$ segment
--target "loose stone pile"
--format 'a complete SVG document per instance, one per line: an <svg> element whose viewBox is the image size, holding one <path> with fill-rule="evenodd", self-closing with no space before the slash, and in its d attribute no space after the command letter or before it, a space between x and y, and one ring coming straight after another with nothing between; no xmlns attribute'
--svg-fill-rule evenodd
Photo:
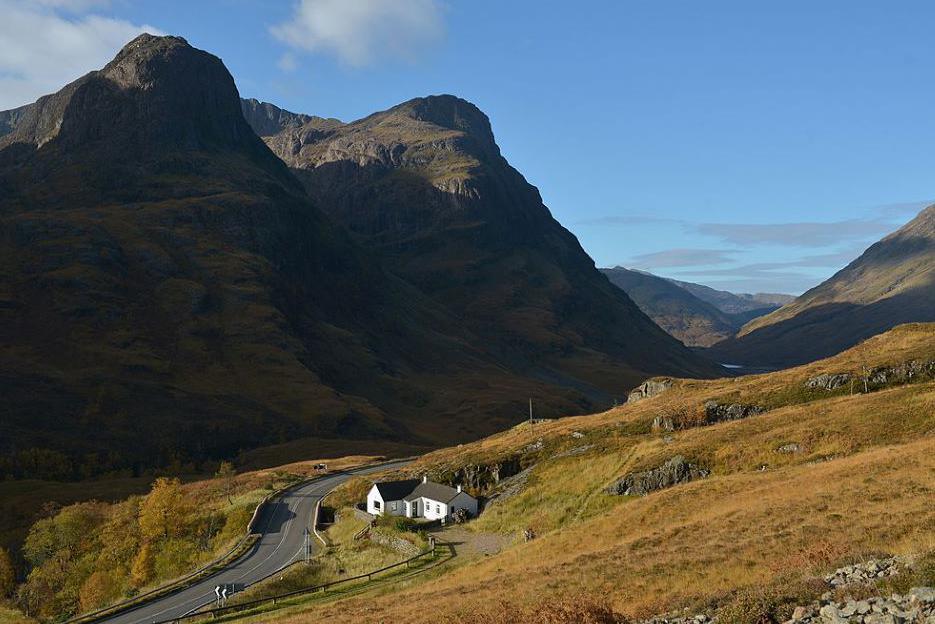
<svg viewBox="0 0 935 624"><path fill-rule="evenodd" d="M832 588L855 584L866 584L885 577L896 575L900 570L899 561L895 558L869 560L865 562L843 567L825 576L825 580Z"/></svg>
<svg viewBox="0 0 935 624"><path fill-rule="evenodd" d="M935 624L935 589L924 587L912 588L906 595L894 594L888 597L874 597L858 601L832 602L829 593L818 603L795 609L790 620L785 624L838 624L851 623L874 624Z"/></svg>
<svg viewBox="0 0 935 624"><path fill-rule="evenodd" d="M705 614L700 614L690 615L677 612L654 616L649 619L643 620L638 624L716 624L717 620L717 616L710 617Z"/></svg>

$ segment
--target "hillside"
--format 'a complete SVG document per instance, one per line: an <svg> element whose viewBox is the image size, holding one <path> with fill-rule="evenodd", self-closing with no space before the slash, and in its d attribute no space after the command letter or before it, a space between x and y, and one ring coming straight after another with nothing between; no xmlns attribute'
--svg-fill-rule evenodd
<svg viewBox="0 0 935 624"><path fill-rule="evenodd" d="M269 105L244 100L244 114L269 147L291 167L316 202L368 249L380 255L384 265L451 312L486 345L534 377L573 388L607 405L621 384L633 384L649 373L674 369L695 377L722 374L722 369L695 355L663 332L597 270L574 236L553 218L538 193L501 155L487 117L474 105L456 97L445 95L418 98L347 124L314 116L298 127L294 113L272 111ZM270 119L284 119L279 132L270 132Z"/></svg>
<svg viewBox="0 0 935 624"><path fill-rule="evenodd" d="M673 283L688 291L700 299L713 305L722 311L740 318L746 315L751 315L748 319L765 314L793 301L795 297L791 295L778 293L734 293L727 291L719 290L700 284L672 279L668 279Z"/></svg>
<svg viewBox="0 0 935 624"><path fill-rule="evenodd" d="M829 589L822 577L848 562L899 557L899 574L853 590L859 598L907 591L909 587L935 583L935 512L930 505L935 486L935 323L900 326L829 359L771 374L707 381L677 379L658 396L601 413L519 425L486 439L430 453L394 476L428 475L431 479L461 485L486 499L486 510L468 525L440 532L440 539L453 540L456 556L429 570L350 591L312 594L242 621L302 623L320 621L382 622L404 618L413 622L610 622L578 618L534 619L529 613L574 607L640 618L685 609L736 624L786 621L794 606L808 603ZM305 463L182 487L201 506L184 508L193 520L182 524L179 540L197 540L201 527L195 520L219 513L228 518L209 542L216 549L236 533L236 520L262 495L261 484L291 479L312 469ZM119 571L127 562L96 555L97 532L89 532L67 556L64 567L43 558L27 585L64 605L74 604L77 587L87 600L102 599L83 555L93 553L94 569ZM86 504L72 506L33 527L27 552L35 559L43 537L56 526L80 521L106 527L134 525L133 501L116 505ZM315 585L334 562L326 552L321 563L250 590L247 597L297 589L303 577ZM326 498L327 505L346 506L362 499L372 479L356 476ZM373 545L351 540L344 564L360 565ZM123 538L131 555L142 557L135 528ZM475 540L502 544L493 552L475 552L465 545ZM65 569L66 587L42 585L54 571ZM349 535L362 526L353 516L341 533ZM159 558L165 575L178 560ZM520 532L531 528L537 537L525 544ZM179 543L162 540L160 549L178 548ZM194 551L187 556L207 558L210 552ZM125 586L125 576L116 576L115 588Z"/></svg>
<svg viewBox="0 0 935 624"><path fill-rule="evenodd" d="M372 623L399 618L421 623L448 616L463 622L511 621L509 614L540 610L567 598L566 604L606 603L627 617L642 618L684 607L733 622L785 621L795 605L809 602L828 589L820 577L846 563L891 555L918 557L935 549L935 513L929 503L935 493L935 324L901 326L832 358L787 371L728 380L678 381L662 395L600 414L516 427L481 441L427 455L407 472L462 483L492 500L470 529L480 535L491 532L511 536L514 545L498 555L476 558L442 573L400 584L390 592L291 609L276 620L296 624L332 617ZM920 577L906 576L860 594L904 592ZM647 494L613 495L622 482L645 484ZM658 469L679 457L693 469L667 473ZM832 375L850 375L858 384L840 383L828 382ZM528 526L538 537L524 544L518 534ZM745 612L728 619L727 608Z"/></svg>
<svg viewBox="0 0 935 624"><path fill-rule="evenodd" d="M601 270L614 285L622 289L655 323L688 346L709 346L732 336L743 325L734 316L726 313L710 303L699 298L677 283L645 272L629 270L620 266Z"/></svg>
<svg viewBox="0 0 935 624"><path fill-rule="evenodd" d="M720 362L766 366L788 366L828 356L901 323L935 321L935 206L929 206L905 226L871 246L859 257L829 279L773 313L754 320L743 327L736 337L713 346L708 353Z"/></svg>

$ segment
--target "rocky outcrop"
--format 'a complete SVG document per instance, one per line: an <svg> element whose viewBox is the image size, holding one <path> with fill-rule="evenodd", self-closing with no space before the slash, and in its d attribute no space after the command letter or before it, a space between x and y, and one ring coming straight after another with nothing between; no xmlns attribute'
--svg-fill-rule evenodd
<svg viewBox="0 0 935 624"><path fill-rule="evenodd" d="M646 381L629 393L626 402L631 403L635 402L658 395L669 389L674 382L670 379L655 380L651 379Z"/></svg>
<svg viewBox="0 0 935 624"><path fill-rule="evenodd" d="M913 360L896 366L875 368L871 370L867 376L867 380L870 385L876 387L909 383L923 379L930 379L935 377L935 360Z"/></svg>
<svg viewBox="0 0 935 624"><path fill-rule="evenodd" d="M850 383L853 378L850 374L844 373L838 374L821 374L807 379L804 385L807 389L819 389L831 391Z"/></svg>
<svg viewBox="0 0 935 624"><path fill-rule="evenodd" d="M675 456L660 466L652 469L628 474L609 486L606 491L611 494L618 495L645 495L651 492L708 476L711 471L690 463L681 456Z"/></svg>
<svg viewBox="0 0 935 624"><path fill-rule="evenodd" d="M531 466L510 477L503 479L485 501L484 506L485 509L493 504L507 500L521 493L525 488L533 468Z"/></svg>
<svg viewBox="0 0 935 624"><path fill-rule="evenodd" d="M903 594L893 594L888 597L878 596L861 600L831 601L829 593L819 601L810 605L797 607L786 624L800 623L841 624L845 622L867 624L899 624L930 623L935 621L935 590L928 587L916 587Z"/></svg>
<svg viewBox="0 0 935 624"><path fill-rule="evenodd" d="M481 492L496 486L503 480L518 474L522 469L520 457L510 457L499 461L487 464L470 464L460 467L448 475L439 476L440 481L458 484L476 492Z"/></svg>
<svg viewBox="0 0 935 624"><path fill-rule="evenodd" d="M711 424L724 421L737 420L766 412L765 408L759 406L736 403L722 404L712 400L705 402L703 406L704 412L705 424Z"/></svg>
<svg viewBox="0 0 935 624"><path fill-rule="evenodd" d="M849 386L859 392L866 392L890 386L915 382L921 380L935 378L935 360L913 360L894 366L879 367L865 371L861 374L843 373L829 373L817 375L809 378L804 382L804 387L811 390L833 391L845 386Z"/></svg>

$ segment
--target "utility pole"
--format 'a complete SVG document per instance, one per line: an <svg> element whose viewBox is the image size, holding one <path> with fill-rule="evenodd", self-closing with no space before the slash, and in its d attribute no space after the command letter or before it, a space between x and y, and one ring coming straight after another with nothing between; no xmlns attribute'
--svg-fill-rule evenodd
<svg viewBox="0 0 935 624"><path fill-rule="evenodd" d="M533 403L531 397L529 400L529 421L530 425L534 425L533 410Z"/></svg>

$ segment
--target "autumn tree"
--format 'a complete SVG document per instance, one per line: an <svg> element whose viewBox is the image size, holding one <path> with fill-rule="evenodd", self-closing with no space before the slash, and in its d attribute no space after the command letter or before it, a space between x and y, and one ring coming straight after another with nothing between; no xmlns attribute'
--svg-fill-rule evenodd
<svg viewBox="0 0 935 624"><path fill-rule="evenodd" d="M0 600L8 598L12 595L16 585L16 576L11 555L7 549L0 547Z"/></svg>
<svg viewBox="0 0 935 624"><path fill-rule="evenodd" d="M151 545L147 542L142 545L132 565L130 576L130 582L132 586L137 588L145 586L154 575L154 554Z"/></svg>
<svg viewBox="0 0 935 624"><path fill-rule="evenodd" d="M236 477L236 470L231 462L227 461L222 461L215 476L221 481L226 496L228 500L229 504L233 504L231 498L233 490L235 477Z"/></svg>
<svg viewBox="0 0 935 624"><path fill-rule="evenodd" d="M139 523L141 537L144 542L153 542L179 536L183 532L187 515L187 504L179 479L162 477L156 480L151 491L145 498L140 506Z"/></svg>
<svg viewBox="0 0 935 624"><path fill-rule="evenodd" d="M107 570L99 570L92 573L85 581L81 587L79 597L81 611L90 611L113 602L119 597L122 588L118 579L113 571Z"/></svg>

